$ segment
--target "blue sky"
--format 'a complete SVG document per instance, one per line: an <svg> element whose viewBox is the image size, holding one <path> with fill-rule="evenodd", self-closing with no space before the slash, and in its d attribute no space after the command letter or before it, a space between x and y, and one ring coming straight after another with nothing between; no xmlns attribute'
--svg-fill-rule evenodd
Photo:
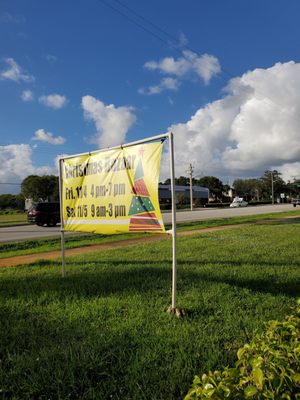
<svg viewBox="0 0 300 400"><path fill-rule="evenodd" d="M0 173L0 193L18 192L19 186L4 183L19 183L29 174L55 173L55 160L58 155L80 153L163 133L171 129L175 136L176 175L184 174L190 161L194 164L196 175L216 175L226 183L237 177L261 176L266 168L278 168L286 180L300 174L300 66L299 1L241 0L188 0L140 1L134 0L42 1L2 0L0 7L0 159L2 166ZM167 177L168 173L166 152L162 165L162 177Z"/></svg>

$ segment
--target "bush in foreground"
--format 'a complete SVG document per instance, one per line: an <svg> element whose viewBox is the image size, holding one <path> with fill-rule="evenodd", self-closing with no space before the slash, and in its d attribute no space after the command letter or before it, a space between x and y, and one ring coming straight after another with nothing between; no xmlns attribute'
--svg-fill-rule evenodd
<svg viewBox="0 0 300 400"><path fill-rule="evenodd" d="M283 322L275 321L270 321L265 332L261 335L257 335L251 342L238 350L237 354L238 360L233 368L226 367L224 371L215 371L201 376L203 377L196 376L192 386L184 400L206 399L300 399L300 300L299 298L294 314L286 317Z"/></svg>

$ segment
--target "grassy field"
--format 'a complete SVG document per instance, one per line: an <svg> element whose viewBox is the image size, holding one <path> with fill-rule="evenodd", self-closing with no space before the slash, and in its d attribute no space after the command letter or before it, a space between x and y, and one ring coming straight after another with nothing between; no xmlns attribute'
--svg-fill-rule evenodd
<svg viewBox="0 0 300 400"><path fill-rule="evenodd" d="M300 263L299 256L300 240L298 219L244 227L237 230L212 232L178 239L178 306L186 309L187 317L179 319L165 312L171 301L171 241L167 240L113 251L85 255L67 260L67 278L61 279L59 262L41 262L28 266L0 270L0 393L3 399L112 399L165 400L182 399L196 374L235 362L236 350L253 336L255 330L261 331L266 320L282 318L289 311L299 293L300 281Z"/></svg>
<svg viewBox="0 0 300 400"><path fill-rule="evenodd" d="M61 246L61 240L59 236L58 238L53 238L29 240L0 244L0 259L3 258L30 254L34 254L56 250L60 250ZM149 236L149 234L131 234L110 235L90 234L71 236L67 236L65 242L65 246L67 249L84 246L90 246L103 243L109 243L120 240L132 239L138 237L145 236Z"/></svg>
<svg viewBox="0 0 300 400"><path fill-rule="evenodd" d="M6 213L2 212L1 214L0 212L0 227L10 226L14 226L27 224L27 213L14 212Z"/></svg>
<svg viewBox="0 0 300 400"><path fill-rule="evenodd" d="M272 213L260 215L236 217L209 220L184 223L177 224L178 232L182 231L203 229L218 226L223 226L235 224L257 223L275 220L285 217L300 217L300 210L293 211L278 213ZM6 243L0 244L0 258L12 257L22 255L33 254L55 250L59 250L61 245L60 238L50 238L46 239L27 240L18 242ZM111 235L88 235L72 236L66 237L66 248L71 248L83 246L89 246L94 244L107 243L122 240L131 239L137 237L147 236L149 234L131 234ZM171 226L166 226L166 229L171 229Z"/></svg>

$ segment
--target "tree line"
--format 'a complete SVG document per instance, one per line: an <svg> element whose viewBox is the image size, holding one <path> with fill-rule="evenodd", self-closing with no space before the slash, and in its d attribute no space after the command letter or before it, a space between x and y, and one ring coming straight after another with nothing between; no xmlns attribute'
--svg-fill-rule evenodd
<svg viewBox="0 0 300 400"><path fill-rule="evenodd" d="M282 193L286 197L294 197L299 195L300 187L300 179L293 182L286 182L281 178L281 174L276 170L267 170L260 178L242 179L236 179L232 184L233 195L243 197L247 200L262 201L271 201L272 191L272 180L273 182L273 191L275 201ZM59 201L59 180L57 176L51 175L40 176L34 175L30 175L23 180L21 184L21 192L17 195L6 194L0 195L0 209L15 209L24 210L25 204L25 199L29 197L33 201ZM205 176L198 179L192 177L192 184L208 188L214 201L219 202L230 201L231 197L229 192L231 188L228 184L223 184L221 180L214 176ZM181 176L175 179L175 185L189 186L190 182L189 177ZM170 179L166 179L162 184L170 184Z"/></svg>
<svg viewBox="0 0 300 400"><path fill-rule="evenodd" d="M233 190L233 195L245 198L248 201L267 202L272 200L272 187L275 200L284 194L284 198L298 196L300 191L300 179L290 182L291 181L286 182L281 178L281 174L276 170L266 170L262 176L258 178L242 179L235 179L231 187L227 184L223 184L221 180L213 176L206 176L199 178L201 179L192 178L193 185L205 187L209 189L211 197L217 202L222 202L231 200L230 188ZM181 175L179 178L175 178L175 185L190 185L190 178ZM170 179L166 179L162 184L170 184Z"/></svg>
<svg viewBox="0 0 300 400"><path fill-rule="evenodd" d="M19 195L6 194L0 195L0 209L8 209L25 210L25 199L30 199L34 202L41 201L59 201L59 180L57 176L51 175L40 176L34 175L30 175L23 180L21 184L21 191Z"/></svg>

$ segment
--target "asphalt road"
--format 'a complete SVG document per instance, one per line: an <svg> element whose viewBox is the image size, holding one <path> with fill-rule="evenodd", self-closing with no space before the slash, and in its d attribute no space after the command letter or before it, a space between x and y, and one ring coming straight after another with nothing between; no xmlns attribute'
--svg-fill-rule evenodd
<svg viewBox="0 0 300 400"><path fill-rule="evenodd" d="M267 213L276 212L289 211L294 209L291 204L277 204L275 205L256 206L251 207L229 208L220 208L216 209L212 208L206 208L198 209L195 211L182 211L178 210L176 216L177 222L181 222L196 221L212 219L221 218L225 218L233 216L238 216L255 215ZM163 215L163 219L165 223L171 223L171 215L172 214L168 213Z"/></svg>
<svg viewBox="0 0 300 400"><path fill-rule="evenodd" d="M273 206L272 205L252 207L236 208L216 209L210 208L198 209L194 211L178 211L176 216L177 222L181 222L196 221L228 217L233 216L255 215L273 212L289 211L295 209L289 204L277 204ZM40 238L54 237L60 235L60 226L52 227L41 227L34 225L25 225L27 226L6 227L0 228L0 243ZM171 213L163 213L163 219L165 223L171 223ZM68 234L75 234L73 233L65 233Z"/></svg>

